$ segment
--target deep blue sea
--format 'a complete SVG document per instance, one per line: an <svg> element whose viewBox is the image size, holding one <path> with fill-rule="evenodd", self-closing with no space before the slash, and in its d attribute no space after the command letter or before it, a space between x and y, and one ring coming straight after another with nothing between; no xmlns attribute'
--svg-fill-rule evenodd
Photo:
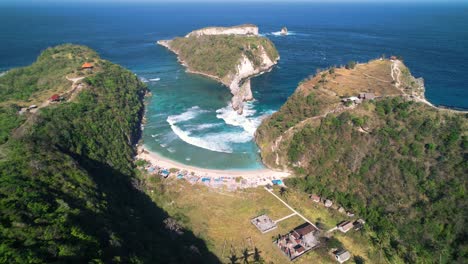
<svg viewBox="0 0 468 264"><path fill-rule="evenodd" d="M293 92L301 80L314 73L320 68L344 64L351 60L364 62L384 54L402 56L414 75L425 79L427 98L431 103L468 109L468 5L462 4L248 4L144 4L133 5L86 4L19 6L0 4L0 71L32 63L43 49L66 42L86 45L98 51L102 57L124 66L146 80L153 94L147 109L148 122L145 128L143 138L147 147L166 157L188 164L207 168L228 169L254 169L263 167L258 154L258 149L252 139L261 118L277 110ZM269 73L260 76L251 81L256 101L249 103L244 115L238 117L229 107L230 96L228 89L209 79L186 73L173 54L154 43L158 40L181 36L195 29L208 26L230 26L245 23L252 23L258 25L262 34L271 39L277 47L281 56L280 64ZM283 37L272 34L284 26L288 27L292 35Z"/></svg>

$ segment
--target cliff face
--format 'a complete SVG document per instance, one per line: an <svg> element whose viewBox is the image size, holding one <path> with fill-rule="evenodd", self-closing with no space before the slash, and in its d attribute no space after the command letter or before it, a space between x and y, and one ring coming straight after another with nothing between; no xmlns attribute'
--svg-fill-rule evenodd
<svg viewBox="0 0 468 264"><path fill-rule="evenodd" d="M194 31L186 35L186 37L190 37L194 36L196 37L204 35L249 35L258 36L259 34L259 30L257 26L253 25L241 25L243 26L227 27L210 27L197 30Z"/></svg>
<svg viewBox="0 0 468 264"><path fill-rule="evenodd" d="M171 40L162 40L157 43L167 48L177 54L180 62L187 67L188 72L199 74L212 78L222 83L229 88L233 96L231 103L233 108L241 115L243 111L244 102L253 99L251 88L250 79L269 70L276 64L279 59L278 53L272 42L265 38L258 36L258 27L249 25L226 28L215 27L202 29L190 33L183 38L178 38Z"/></svg>
<svg viewBox="0 0 468 264"><path fill-rule="evenodd" d="M466 167L468 119L466 114L435 108L424 99L424 88L422 80L414 78L406 66L400 60L377 60L352 67L326 70L301 83L295 92L275 114L263 121L255 136L265 163L271 167L293 169L299 177L286 182L290 186L331 199L365 219L369 227L382 242L381 246L392 263L398 263L398 257L409 263L430 263L435 259L445 259L452 263L457 263L458 251L463 245L464 231L455 227L467 219L464 208L468 206L465 192L458 192L467 186Z"/></svg>

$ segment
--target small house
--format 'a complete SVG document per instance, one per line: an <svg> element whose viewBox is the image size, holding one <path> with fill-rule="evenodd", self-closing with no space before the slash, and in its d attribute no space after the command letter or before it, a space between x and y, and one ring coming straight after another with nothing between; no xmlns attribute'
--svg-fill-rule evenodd
<svg viewBox="0 0 468 264"><path fill-rule="evenodd" d="M36 105L32 105L28 107L28 110L34 109L39 107Z"/></svg>
<svg viewBox="0 0 468 264"><path fill-rule="evenodd" d="M372 100L376 98L374 97L376 97L374 93L360 93L358 97L359 99L364 100Z"/></svg>
<svg viewBox="0 0 468 264"><path fill-rule="evenodd" d="M55 94L53 95L49 98L50 103L51 102L56 102L60 101L60 96L57 94Z"/></svg>
<svg viewBox="0 0 468 264"><path fill-rule="evenodd" d="M391 55L390 60L397 60L397 57L396 56L392 56Z"/></svg>
<svg viewBox="0 0 468 264"><path fill-rule="evenodd" d="M325 207L329 208L330 207L334 204L333 203L331 200L327 199L326 199L324 203Z"/></svg>
<svg viewBox="0 0 468 264"><path fill-rule="evenodd" d="M358 104L361 103L361 99L359 99L359 98L355 96L351 96L351 97L344 98L343 97L342 102L347 103L345 102L350 102Z"/></svg>
<svg viewBox="0 0 468 264"><path fill-rule="evenodd" d="M345 221L341 223L337 226L340 231L344 233L346 233L354 227L354 226L353 222L349 221Z"/></svg>
<svg viewBox="0 0 468 264"><path fill-rule="evenodd" d="M82 65L83 66L80 68L84 69L92 69L94 67L92 63L86 62Z"/></svg>
<svg viewBox="0 0 468 264"><path fill-rule="evenodd" d="M320 196L316 195L317 194L312 194L310 197L311 200L317 203L319 203L321 199Z"/></svg>
<svg viewBox="0 0 468 264"><path fill-rule="evenodd" d="M340 206L338 209L338 212L343 213L345 213L345 209L344 208Z"/></svg>
<svg viewBox="0 0 468 264"><path fill-rule="evenodd" d="M350 259L351 255L350 252L342 249L343 250L339 250L334 253L335 254L335 258L339 263L343 263Z"/></svg>

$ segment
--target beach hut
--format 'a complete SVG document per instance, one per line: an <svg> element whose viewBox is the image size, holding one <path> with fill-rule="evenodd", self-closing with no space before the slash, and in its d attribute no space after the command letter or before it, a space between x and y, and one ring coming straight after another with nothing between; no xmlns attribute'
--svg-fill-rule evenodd
<svg viewBox="0 0 468 264"><path fill-rule="evenodd" d="M170 172L167 170L165 169L161 171L160 174L165 178L167 178L169 176Z"/></svg>
<svg viewBox="0 0 468 264"><path fill-rule="evenodd" d="M204 177L203 179L202 177L202 182L205 183L209 183L211 180L211 178Z"/></svg>
<svg viewBox="0 0 468 264"><path fill-rule="evenodd" d="M272 180L273 185L282 185L283 184L282 180Z"/></svg>

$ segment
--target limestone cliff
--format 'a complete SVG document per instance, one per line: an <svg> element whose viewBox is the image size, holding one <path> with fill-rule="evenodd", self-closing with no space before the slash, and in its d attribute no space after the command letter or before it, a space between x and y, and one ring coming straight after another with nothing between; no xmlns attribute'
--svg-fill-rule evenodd
<svg viewBox="0 0 468 264"><path fill-rule="evenodd" d="M279 59L278 53L273 43L266 38L258 36L258 27L251 25L243 25L229 28L217 27L206 28L194 31L181 38L176 38L172 40L162 40L157 43L167 48L177 54L180 63L186 67L188 72L207 76L220 82L229 88L233 96L231 102L233 109L242 115L244 102L253 99L250 80L254 76L261 74L269 70L276 64Z"/></svg>
<svg viewBox="0 0 468 264"><path fill-rule="evenodd" d="M257 26L253 25L240 25L242 26L226 27L209 27L193 31L185 36L186 37L196 36L209 35L249 35L258 36L259 34L259 30Z"/></svg>

